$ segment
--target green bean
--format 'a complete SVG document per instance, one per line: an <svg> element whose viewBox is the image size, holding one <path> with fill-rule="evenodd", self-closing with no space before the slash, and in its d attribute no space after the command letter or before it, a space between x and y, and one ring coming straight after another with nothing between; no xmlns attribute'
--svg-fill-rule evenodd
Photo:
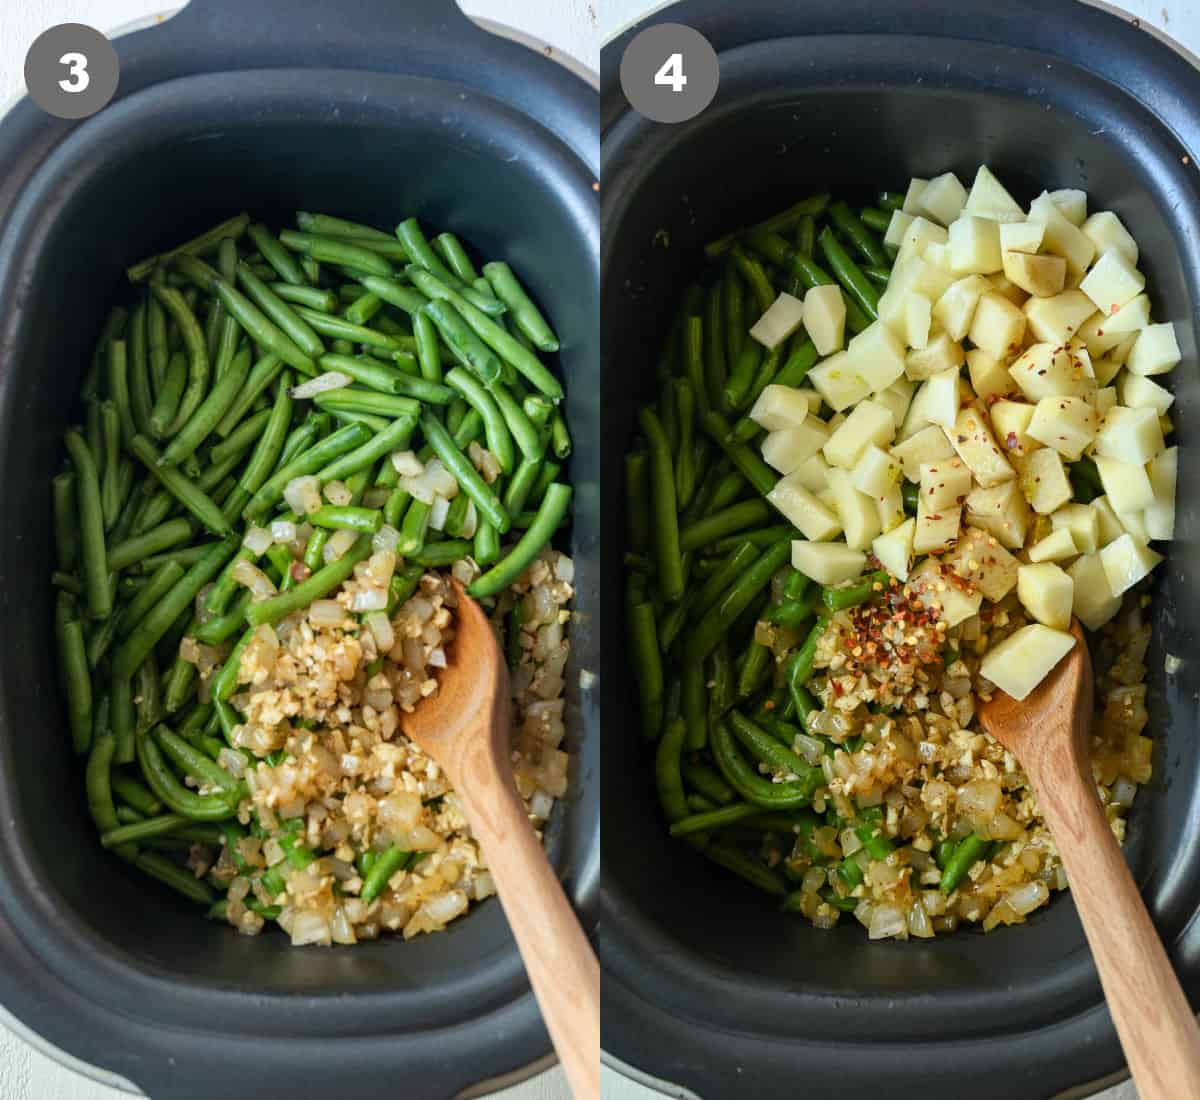
<svg viewBox="0 0 1200 1100"><path fill-rule="evenodd" d="M756 259L748 254L736 244L731 251L731 257L740 274L746 282L756 300L756 304L759 314L765 313L775 301L776 295L761 263Z"/></svg>
<svg viewBox="0 0 1200 1100"><path fill-rule="evenodd" d="M182 771L197 780L227 792L238 792L241 783L218 764L163 725L159 725L153 731L153 735L164 755Z"/></svg>
<svg viewBox="0 0 1200 1100"><path fill-rule="evenodd" d="M831 222L847 239L862 256L868 264L885 266L888 262L884 250L860 217L841 199L831 204L828 211ZM886 224L881 232L886 232Z"/></svg>
<svg viewBox="0 0 1200 1100"><path fill-rule="evenodd" d="M673 380L679 437L675 452L675 480L677 491L677 504L680 509L686 508L694 493L698 476L696 461L696 449L693 435L695 398L690 382L686 377Z"/></svg>
<svg viewBox="0 0 1200 1100"><path fill-rule="evenodd" d="M361 285L358 289L364 293L375 294L389 304L398 308L415 317L427 303L428 299L418 291L393 279L359 274Z"/></svg>
<svg viewBox="0 0 1200 1100"><path fill-rule="evenodd" d="M216 427L217 434L227 441L244 428L246 415L258 399L275 380L284 367L282 360L271 352L255 362L241 389Z"/></svg>
<svg viewBox="0 0 1200 1100"><path fill-rule="evenodd" d="M410 398L395 396L374 391L347 387L318 393L312 400L319 407L333 412L344 411L384 417L389 420L397 418L411 418L419 412L420 403Z"/></svg>
<svg viewBox="0 0 1200 1100"><path fill-rule="evenodd" d="M254 603L247 609L246 620L251 627L275 623L296 611L306 608L315 600L323 598L341 586L353 572L354 566L368 557L372 551L371 538L360 535L356 541L343 555L314 572L311 576L288 591L266 600Z"/></svg>
<svg viewBox="0 0 1200 1100"><path fill-rule="evenodd" d="M200 404L207 390L210 376L210 364L204 334L183 294L177 289L152 280L151 290L178 328L182 336L187 357L188 369L187 382L174 418L165 430L169 434L177 432Z"/></svg>
<svg viewBox="0 0 1200 1100"><path fill-rule="evenodd" d="M625 456L626 515L628 528L628 541L631 548L636 551L646 550L650 541L650 507L647 477L647 456L645 451L632 451ZM512 482L514 484L522 473L520 467Z"/></svg>
<svg viewBox="0 0 1200 1100"><path fill-rule="evenodd" d="M830 228L826 228L818 237L818 243L834 274L847 293L872 321L878 317L878 305L879 293L847 253Z"/></svg>
<svg viewBox="0 0 1200 1100"><path fill-rule="evenodd" d="M722 720L715 723L710 733L710 742L714 759L724 779L742 799L763 808L775 810L786 810L805 806L810 802L815 786L807 764L803 779L776 782L759 774L739 751L727 722ZM818 768L819 782L823 780L823 775ZM766 741L771 739L763 734Z"/></svg>
<svg viewBox="0 0 1200 1100"><path fill-rule="evenodd" d="M285 487L295 478L311 475L324 468L336 458L361 446L371 439L371 431L363 424L353 423L345 426L301 453L282 466L257 489L242 515L252 520L275 505L282 498Z"/></svg>
<svg viewBox="0 0 1200 1100"><path fill-rule="evenodd" d="M119 613L117 617L117 637L125 637L153 606L157 604L184 574L184 568L176 562L168 561L159 566L148 579L147 583Z"/></svg>
<svg viewBox="0 0 1200 1100"><path fill-rule="evenodd" d="M427 568L440 568L445 567L465 558L473 552L473 542L463 539L455 539L437 542L425 543L422 548L409 556L412 561Z"/></svg>
<svg viewBox="0 0 1200 1100"><path fill-rule="evenodd" d="M477 564L482 567L492 565L499 559L500 553L499 533L495 525L485 519L481 519L477 528L474 547L474 557Z"/></svg>
<svg viewBox="0 0 1200 1100"><path fill-rule="evenodd" d="M739 701L748 699L758 691L773 661L773 656L769 647L756 641L752 640L740 665L734 697Z"/></svg>
<svg viewBox="0 0 1200 1100"><path fill-rule="evenodd" d="M699 416L706 414L710 407L710 401L706 375L706 365L704 353L705 327L703 318L696 316L689 316L684 323L683 332L685 355L685 376L692 390L695 408ZM663 401L664 408L671 403L668 398ZM677 444L678 440L673 438L672 443Z"/></svg>
<svg viewBox="0 0 1200 1100"><path fill-rule="evenodd" d="M115 621L111 616L107 619L92 623L87 630L86 649L87 661L90 668L94 671L109 649L115 637Z"/></svg>
<svg viewBox="0 0 1200 1100"><path fill-rule="evenodd" d="M662 725L664 679L653 605L649 603L639 603L629 611L630 650L634 673L638 684L642 727L644 736L650 739L658 738Z"/></svg>
<svg viewBox="0 0 1200 1100"><path fill-rule="evenodd" d="M819 358L815 348L810 339L806 338L802 341L793 343L787 359L777 373L770 378L759 378L746 396L745 404L749 405L756 401L768 384L772 383L793 388L799 386L810 369L815 365ZM743 417L736 425L733 431L733 437L741 443L751 439L761 431L758 425L747 417Z"/></svg>
<svg viewBox="0 0 1200 1100"><path fill-rule="evenodd" d="M104 848L110 848L168 834L187 823L190 819L178 814L164 814L148 818L102 832L101 843Z"/></svg>
<svg viewBox="0 0 1200 1100"><path fill-rule="evenodd" d="M683 594L684 586L672 455L660 422L651 409L645 407L639 415L639 422L648 447L653 518L652 530L654 538L659 587L664 599L674 603Z"/></svg>
<svg viewBox="0 0 1200 1100"><path fill-rule="evenodd" d="M63 625L59 633L60 649L60 660L65 681L69 721L74 749L78 753L88 752L92 739L92 687L82 624L77 620L71 620Z"/></svg>
<svg viewBox="0 0 1200 1100"><path fill-rule="evenodd" d="M141 572L152 572L165 562L174 562L186 568L194 564L202 558L211 544L201 544L183 549L174 549L144 558L136 567Z"/></svg>
<svg viewBox="0 0 1200 1100"><path fill-rule="evenodd" d="M104 451L103 474L101 478L101 506L105 529L110 529L116 521L120 508L119 482L120 478L119 466L121 442L121 431L118 412L113 401L103 401L100 408Z"/></svg>
<svg viewBox="0 0 1200 1100"><path fill-rule="evenodd" d="M684 662L681 677L681 706L687 730L686 747L692 751L699 751L707 745L708 737L705 678L702 664L698 662Z"/></svg>
<svg viewBox="0 0 1200 1100"><path fill-rule="evenodd" d="M66 448L75 467L84 586L90 617L99 619L108 617L112 610L112 593L109 585L100 487L92 454L82 436L77 431L69 431L65 437Z"/></svg>
<svg viewBox="0 0 1200 1100"><path fill-rule="evenodd" d="M147 307L145 301L139 301L131 315L127 334L128 346L128 378L130 405L134 427L131 436L137 432L146 433L149 427L149 418L153 403L147 336Z"/></svg>
<svg viewBox="0 0 1200 1100"><path fill-rule="evenodd" d="M162 458L149 440L143 436L136 436L129 447L131 451L172 496L199 520L202 525L217 535L229 534L231 528L218 507L199 485L194 483L178 469L165 466Z"/></svg>
<svg viewBox="0 0 1200 1100"><path fill-rule="evenodd" d="M151 654L139 668L136 681L135 708L135 733L143 733L161 720L168 709L173 711L181 708L184 702L172 700L169 695L164 699L156 658ZM134 746L131 739L127 747L128 756L118 753L119 762L126 763L134 760ZM189 669L195 674L194 666L188 665Z"/></svg>
<svg viewBox="0 0 1200 1100"><path fill-rule="evenodd" d="M826 587L821 591L821 602L830 613L858 606L877 594L886 590L891 582L890 576L884 569L865 576L858 581L846 586L835 588Z"/></svg>
<svg viewBox="0 0 1200 1100"><path fill-rule="evenodd" d="M233 553L237 543L231 538L226 538L206 546L204 554L175 584L170 590L136 625L118 649L114 658L114 674L131 677L175 621L191 604L199 590L213 578Z"/></svg>
<svg viewBox="0 0 1200 1100"><path fill-rule="evenodd" d="M161 813L163 808L162 804L145 785L133 777L115 771L111 772L111 791L123 802L144 817L150 817Z"/></svg>
<svg viewBox="0 0 1200 1100"><path fill-rule="evenodd" d="M284 301L329 313L334 313L338 307L337 297L334 292L307 285L295 285L285 282L274 282L267 285L276 296Z"/></svg>
<svg viewBox="0 0 1200 1100"><path fill-rule="evenodd" d="M705 661L706 679L709 686L708 709L708 722L710 739L713 726L720 721L732 705L734 691L732 661L728 638L722 638L712 650Z"/></svg>
<svg viewBox="0 0 1200 1100"><path fill-rule="evenodd" d="M989 842L973 832L960 841L949 857L940 882L941 893L948 894L953 892L977 861L983 857Z"/></svg>
<svg viewBox="0 0 1200 1100"><path fill-rule="evenodd" d="M702 425L707 433L718 445L733 464L761 495L767 495L778 481L778 476L761 458L758 453L744 444L731 439L731 430L727 420L716 412L711 412L702 417Z"/></svg>
<svg viewBox="0 0 1200 1100"><path fill-rule="evenodd" d="M444 427L432 414L426 413L421 417L421 428L427 442L458 483L463 492L467 493L475 503L480 514L502 534L508 531L511 520L500 499L457 446ZM447 380L456 385L455 369L447 374ZM524 545L530 537L530 532L526 532L518 546ZM478 579L474 585L481 585L490 573Z"/></svg>
<svg viewBox="0 0 1200 1100"><path fill-rule="evenodd" d="M875 283L885 288L890 281L891 273L889 268L870 265L863 265L863 271L866 276Z"/></svg>
<svg viewBox="0 0 1200 1100"><path fill-rule="evenodd" d="M706 245L705 252L711 257L719 256L727 253L740 236L744 233L756 230L770 232L785 232L797 224L802 217L821 214L828 205L829 194L818 194L804 199L754 226L749 230L735 231Z"/></svg>
<svg viewBox="0 0 1200 1100"><path fill-rule="evenodd" d="M80 540L77 514L78 508L76 498L76 475L70 471L57 474L52 482L53 509L54 517L56 557L58 568L64 572L72 571L79 559Z"/></svg>
<svg viewBox="0 0 1200 1100"><path fill-rule="evenodd" d="M491 387L490 393L499 410L512 438L523 456L527 458L540 458L544 453L545 447L537 429L527 416L522 406L502 383L498 382Z"/></svg>
<svg viewBox="0 0 1200 1100"><path fill-rule="evenodd" d="M736 796L734 791L717 771L709 766L685 761L682 765L682 775L686 784L698 791L714 805L725 805L733 801Z"/></svg>
<svg viewBox="0 0 1200 1100"><path fill-rule="evenodd" d="M551 449L555 456L560 459L565 459L570 455L572 448L572 443L565 418L562 413L561 409L555 409L552 414L550 423L551 429L551 439L550 443Z"/></svg>
<svg viewBox="0 0 1200 1100"><path fill-rule="evenodd" d="M503 504L510 517L520 513L524 508L541 473L542 463L540 458L527 458L522 459L506 488L503 500Z"/></svg>
<svg viewBox="0 0 1200 1100"><path fill-rule="evenodd" d="M146 279L158 268L180 255L201 255L214 251L223 239L237 239L245 231L250 217L244 213L220 223L199 236L167 252L142 260L127 269L126 273L130 282L137 283Z"/></svg>
<svg viewBox="0 0 1200 1100"><path fill-rule="evenodd" d="M324 353L324 344L301 313L316 314L323 317L330 316L322 310L311 310L303 306L293 306L274 293L268 284L255 275L245 263L240 263L235 276L247 295L270 320L303 352L315 360Z"/></svg>
<svg viewBox="0 0 1200 1100"><path fill-rule="evenodd" d="M515 323L520 330L539 350L551 353L559 351L560 342L548 323L524 290L509 266L501 261L484 264L483 272L496 295L508 308Z"/></svg>
<svg viewBox="0 0 1200 1100"><path fill-rule="evenodd" d="M811 679L817 646L828 624L827 619L819 619L810 631L805 640L790 662L788 676L789 684L803 686Z"/></svg>
<svg viewBox="0 0 1200 1100"><path fill-rule="evenodd" d="M821 601L821 592L816 589L810 589L798 597L784 599L776 606L771 609L767 617L769 623L791 629L799 629L805 624Z"/></svg>
<svg viewBox="0 0 1200 1100"><path fill-rule="evenodd" d="M212 891L205 883L195 878L191 871L181 867L162 856L153 852L141 852L136 858L136 866L140 870L189 899L198 903L211 906L214 902Z"/></svg>
<svg viewBox="0 0 1200 1100"><path fill-rule="evenodd" d="M761 814L761 808L746 802L734 805L722 807L699 813L690 814L673 822L668 830L672 837L678 838L715 829L725 828L739 823L748 818Z"/></svg>
<svg viewBox="0 0 1200 1100"><path fill-rule="evenodd" d="M361 899L368 903L374 901L387 886L394 875L405 868L413 853L393 845L380 854L364 878L360 894Z"/></svg>
<svg viewBox="0 0 1200 1100"><path fill-rule="evenodd" d="M184 424L177 429L176 433L162 454L161 462L168 466L175 466L190 457L200 445L216 428L238 395L248 377L250 369L250 353L248 347L235 355L226 369L201 403Z"/></svg>
<svg viewBox="0 0 1200 1100"><path fill-rule="evenodd" d="M319 262L330 263L374 275L389 276L393 273L392 265L381 255L367 245L346 237L328 237L284 229L279 236L281 243L292 251L304 254Z"/></svg>
<svg viewBox="0 0 1200 1100"><path fill-rule="evenodd" d="M51 582L52 586L76 596L82 595L83 591L82 583L73 574L55 570L51 575Z"/></svg>
<svg viewBox="0 0 1200 1100"><path fill-rule="evenodd" d="M730 408L740 408L745 402L746 397L752 390L762 362L762 347L755 340L748 340L743 346L725 385L724 392L724 400Z"/></svg>
<svg viewBox="0 0 1200 1100"><path fill-rule="evenodd" d="M770 508L763 500L751 499L730 506L690 525L680 532L680 549L686 551L708 545L733 534L761 523L770 516Z"/></svg>
<svg viewBox="0 0 1200 1100"><path fill-rule="evenodd" d="M810 259L815 251L816 231L815 218L807 214L798 221L796 228L796 247L801 256Z"/></svg>
<svg viewBox="0 0 1200 1100"><path fill-rule="evenodd" d="M787 560L790 554L790 541L782 541L765 549L753 563L748 567L715 606L706 613L688 640L686 651L687 660L701 660L708 655L747 607L770 582L773 575Z"/></svg>
<svg viewBox="0 0 1200 1100"><path fill-rule="evenodd" d="M383 516L379 510L361 507L326 504L307 516L308 522L316 526L337 530L350 530L372 534L376 533L382 525Z"/></svg>
<svg viewBox="0 0 1200 1100"><path fill-rule="evenodd" d="M746 569L758 556L758 552L752 543L744 542L729 553L726 558L719 562L719 567L710 575L705 583L699 590L690 610L690 614L695 618L703 617Z"/></svg>
<svg viewBox="0 0 1200 1100"><path fill-rule="evenodd" d="M706 310L704 326L704 369L708 404L718 409L723 407L724 389L728 374L728 367L725 352L724 312L723 303L723 280L718 279L710 287L706 297Z"/></svg>
<svg viewBox="0 0 1200 1100"><path fill-rule="evenodd" d="M420 314L429 320L435 327L456 358L470 368L486 385L491 385L498 381L503 372L503 366L499 358L471 329L452 304L444 301L430 301L421 309Z"/></svg>
<svg viewBox="0 0 1200 1100"><path fill-rule="evenodd" d="M681 772L681 756L687 728L682 720L675 720L668 725L657 747L655 765L656 787L660 804L668 821L672 823L687 818L688 811Z"/></svg>
<svg viewBox="0 0 1200 1100"><path fill-rule="evenodd" d="M875 824L869 824L856 827L855 832L867 853L873 860L884 860L895 850L895 846L880 830L879 826Z"/></svg>
<svg viewBox="0 0 1200 1100"><path fill-rule="evenodd" d="M171 357L167 366L163 382L151 411L149 423L151 434L156 438L163 438L167 433L170 425L176 417L187 381L187 360L182 352L175 352Z"/></svg>
<svg viewBox="0 0 1200 1100"><path fill-rule="evenodd" d="M408 271L411 279L414 267L431 275L450 289L456 292L477 309L489 314L499 316L506 312L506 307L500 299L482 294L458 278L440 259L426 241L415 218L409 218L396 227L396 233L412 261ZM412 282L424 292L423 286L413 277Z"/></svg>
<svg viewBox="0 0 1200 1100"><path fill-rule="evenodd" d="M118 827L119 821L112 797L111 770L116 747L114 737L106 734L96 738L90 752L86 768L85 783L89 811L98 831L102 834ZM137 850L132 846L122 846L117 849L117 854L129 862L136 858Z"/></svg>
<svg viewBox="0 0 1200 1100"><path fill-rule="evenodd" d="M156 398L160 393L165 382L169 357L166 314L159 302L151 295L146 298L146 319L149 365L152 389Z"/></svg>
<svg viewBox="0 0 1200 1100"><path fill-rule="evenodd" d="M247 591L238 597L228 611L210 618L191 632L196 641L208 645L220 645L242 629L246 609L252 601L252 594Z"/></svg>
<svg viewBox="0 0 1200 1100"><path fill-rule="evenodd" d="M115 758L118 763L130 763L134 758L135 716L133 698L132 678L114 674L111 684L109 711L111 731L115 740Z"/></svg>
<svg viewBox="0 0 1200 1100"><path fill-rule="evenodd" d="M302 231L327 237L366 238L377 243L388 244L402 249L400 243L391 235L381 230L359 223L327 215L300 211L296 213L296 222Z"/></svg>
<svg viewBox="0 0 1200 1100"><path fill-rule="evenodd" d="M750 858L739 850L729 845L714 843L705 848L704 854L719 865L737 874L756 888L774 896L786 895L787 888L782 877L770 868Z"/></svg>

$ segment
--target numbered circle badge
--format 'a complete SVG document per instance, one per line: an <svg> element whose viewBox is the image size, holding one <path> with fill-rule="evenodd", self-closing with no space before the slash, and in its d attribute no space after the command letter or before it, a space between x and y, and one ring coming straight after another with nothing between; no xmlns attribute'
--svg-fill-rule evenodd
<svg viewBox="0 0 1200 1100"><path fill-rule="evenodd" d="M75 120L88 117L107 105L115 93L119 78L119 63L115 50L106 37L93 28L82 24L68 23L52 27L39 36L31 46L25 59L24 76L29 95L43 110L59 118Z"/></svg>
<svg viewBox="0 0 1200 1100"><path fill-rule="evenodd" d="M719 63L716 53L705 37L692 28L681 24L665 23L648 28L635 36L624 53L620 68L620 78L623 91L634 109L654 122L677 123L693 118L706 108L715 96L719 81Z"/></svg>

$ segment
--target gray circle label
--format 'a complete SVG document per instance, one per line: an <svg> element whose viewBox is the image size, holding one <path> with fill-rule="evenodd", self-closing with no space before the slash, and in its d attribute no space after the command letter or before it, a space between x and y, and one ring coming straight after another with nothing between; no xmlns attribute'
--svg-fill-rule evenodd
<svg viewBox="0 0 1200 1100"><path fill-rule="evenodd" d="M66 23L49 28L36 39L27 53L24 69L25 82L31 98L47 113L63 119L83 119L99 111L111 100L117 88L119 77L119 64L115 48L98 30L82 24Z"/></svg>
<svg viewBox="0 0 1200 1100"><path fill-rule="evenodd" d="M624 94L634 109L654 122L679 123L695 117L711 103L719 85L719 63L716 53L705 37L691 27L675 23L665 23L648 28L637 35L625 50L620 67L620 80Z"/></svg>

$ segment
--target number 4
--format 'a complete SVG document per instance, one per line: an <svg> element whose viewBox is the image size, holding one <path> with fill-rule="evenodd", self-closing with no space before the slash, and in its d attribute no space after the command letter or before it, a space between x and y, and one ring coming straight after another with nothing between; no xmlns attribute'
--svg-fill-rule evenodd
<svg viewBox="0 0 1200 1100"><path fill-rule="evenodd" d="M672 53L654 76L655 85L667 85L676 93L681 92L689 80L683 72L683 59L681 53Z"/></svg>
<svg viewBox="0 0 1200 1100"><path fill-rule="evenodd" d="M90 85L90 75L87 70L88 58L83 54L76 52L68 52L59 59L60 63L69 67L70 79L59 80L59 86L68 93L78 93L83 91Z"/></svg>

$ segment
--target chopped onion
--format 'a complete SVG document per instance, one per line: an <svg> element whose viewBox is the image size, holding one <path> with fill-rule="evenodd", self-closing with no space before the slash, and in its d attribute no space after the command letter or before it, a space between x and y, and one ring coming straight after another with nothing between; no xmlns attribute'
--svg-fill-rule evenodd
<svg viewBox="0 0 1200 1100"><path fill-rule="evenodd" d="M284 497L290 509L298 514L307 515L317 511L322 507L319 478L310 475L296 478L289 482L284 490Z"/></svg>
<svg viewBox="0 0 1200 1100"><path fill-rule="evenodd" d="M910 908L907 917L908 930L912 936L919 938L932 938L935 934L928 914L921 900L917 899Z"/></svg>
<svg viewBox="0 0 1200 1100"><path fill-rule="evenodd" d="M1132 805L1138 787L1127 776L1119 776L1111 788L1112 800L1115 804L1128 808Z"/></svg>
<svg viewBox="0 0 1200 1100"><path fill-rule="evenodd" d="M868 927L869 939L874 940L905 935L908 930L905 914L898 907L888 904L878 904L871 913Z"/></svg>
<svg viewBox="0 0 1200 1100"><path fill-rule="evenodd" d="M270 532L273 542L284 545L289 545L297 540L297 531L296 524L290 521L278 520L271 523Z"/></svg>
<svg viewBox="0 0 1200 1100"><path fill-rule="evenodd" d="M1005 899L1013 910L1023 917L1046 902L1049 896L1049 890L1045 883L1040 880L1035 880L1024 884L1009 892Z"/></svg>
<svg viewBox="0 0 1200 1100"><path fill-rule="evenodd" d="M290 396L295 399L309 399L321 393L346 387L350 385L352 381L351 377L339 371L328 371L291 389Z"/></svg>
<svg viewBox="0 0 1200 1100"><path fill-rule="evenodd" d="M430 919L440 924L445 924L466 911L469 903L465 893L460 890L453 890L443 895L432 898L426 901L423 907Z"/></svg>
<svg viewBox="0 0 1200 1100"><path fill-rule="evenodd" d="M273 541L271 533L268 529L252 525L248 530L243 540L243 546L257 556L262 555L269 548Z"/></svg>
<svg viewBox="0 0 1200 1100"><path fill-rule="evenodd" d="M413 451L394 452L391 456L392 464L396 471L402 478L419 477L424 472L425 466Z"/></svg>
<svg viewBox="0 0 1200 1100"><path fill-rule="evenodd" d="M463 537L469 539L474 537L478 528L478 515L474 501L469 501L467 507L464 517L462 532Z"/></svg>
<svg viewBox="0 0 1200 1100"><path fill-rule="evenodd" d="M386 608L388 600L388 593L385 588L371 587L355 592L352 600L351 609L356 612L381 611Z"/></svg>
<svg viewBox="0 0 1200 1100"><path fill-rule="evenodd" d="M231 573L232 579L250 590L254 600L263 600L269 598L277 593L277 588L268 576L251 561L241 560L235 563Z"/></svg>
<svg viewBox="0 0 1200 1100"><path fill-rule="evenodd" d="M402 477L400 481L400 487L414 499L428 505L432 505L435 495L434 491L423 473L422 475L414 477Z"/></svg>
<svg viewBox="0 0 1200 1100"><path fill-rule="evenodd" d="M323 491L326 500L336 506L342 506L349 505L353 499L353 494L342 480L333 480L325 484Z"/></svg>
<svg viewBox="0 0 1200 1100"><path fill-rule="evenodd" d="M484 448L476 441L472 441L468 448L468 455L473 464L488 484L493 483L502 471L498 460L493 453Z"/></svg>
<svg viewBox="0 0 1200 1100"><path fill-rule="evenodd" d="M548 819L553 807L553 798L545 792L539 789L533 794L529 804L529 811L531 816L544 820Z"/></svg>
<svg viewBox="0 0 1200 1100"><path fill-rule="evenodd" d="M435 496L429 516L429 528L440 532L444 530L449 511L450 503L445 497Z"/></svg>
<svg viewBox="0 0 1200 1100"><path fill-rule="evenodd" d="M780 293L776 299L751 327L750 334L754 339L769 349L774 349L799 328L803 321L803 301L787 293Z"/></svg>
<svg viewBox="0 0 1200 1100"><path fill-rule="evenodd" d="M243 754L232 749L225 747L220 750L217 757L217 763L224 768L235 778L241 778L245 771L246 765L246 759Z"/></svg>
<svg viewBox="0 0 1200 1100"><path fill-rule="evenodd" d="M400 536L400 532L392 526L385 524L380 529L372 538L372 547L374 551L386 550L396 552Z"/></svg>
<svg viewBox="0 0 1200 1100"><path fill-rule="evenodd" d="M291 938L293 946L301 946L313 943L328 943L331 939L331 932L327 921L321 914L309 911L302 910L296 912L291 927Z"/></svg>
<svg viewBox="0 0 1200 1100"><path fill-rule="evenodd" d="M337 530L327 542L323 552L323 560L328 563L338 560L354 545L358 537L358 533L350 530Z"/></svg>
<svg viewBox="0 0 1200 1100"><path fill-rule="evenodd" d="M447 661L444 649L437 647L430 651L428 659L429 666L433 668L447 668Z"/></svg>
<svg viewBox="0 0 1200 1100"><path fill-rule="evenodd" d="M375 610L367 614L365 620L367 626L374 637L380 651L386 653L393 647L395 640L395 635L390 621L382 610Z"/></svg>
<svg viewBox="0 0 1200 1100"><path fill-rule="evenodd" d="M573 560L565 554L559 554L555 562L554 570L555 578L566 583L572 583L574 579L575 568Z"/></svg>
<svg viewBox="0 0 1200 1100"><path fill-rule="evenodd" d="M804 734L797 734L794 738L794 747L809 765L817 765L822 759L824 748L822 741Z"/></svg>
<svg viewBox="0 0 1200 1100"><path fill-rule="evenodd" d="M313 602L309 607L308 616L309 622L316 627L338 627L345 621L347 614L346 610L337 600L321 599Z"/></svg>
<svg viewBox="0 0 1200 1100"><path fill-rule="evenodd" d="M839 836L839 840L843 854L847 857L852 855L863 847L861 840L857 835L857 831L853 828L846 828Z"/></svg>
<svg viewBox="0 0 1200 1100"><path fill-rule="evenodd" d="M440 460L435 458L426 467L426 475L436 495L451 499L456 496L459 490L458 482Z"/></svg>

